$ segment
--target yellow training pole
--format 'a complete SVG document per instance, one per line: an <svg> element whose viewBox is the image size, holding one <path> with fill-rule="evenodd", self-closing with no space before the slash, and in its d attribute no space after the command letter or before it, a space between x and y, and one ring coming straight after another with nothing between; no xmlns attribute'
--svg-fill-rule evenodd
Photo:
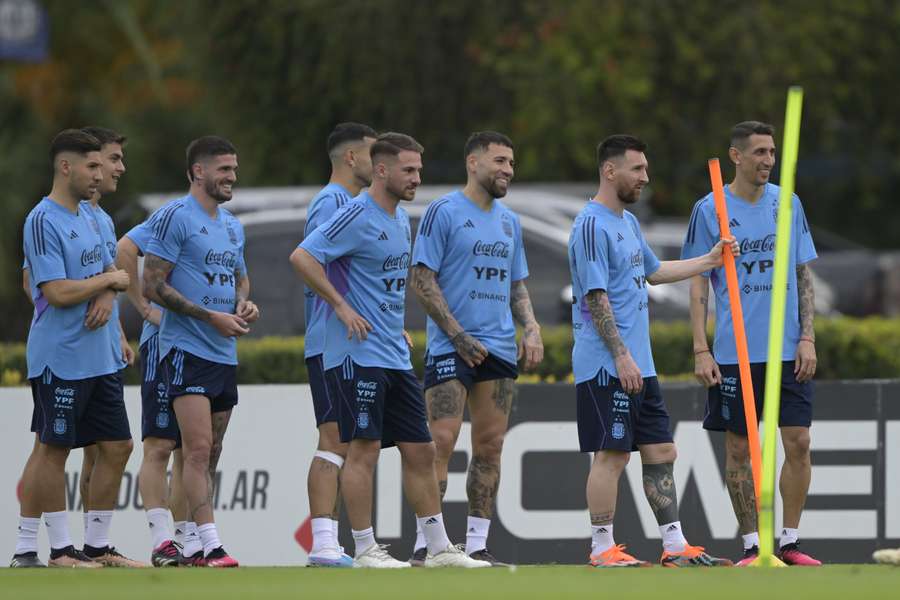
<svg viewBox="0 0 900 600"><path fill-rule="evenodd" d="M760 552L754 564L766 566L785 566L774 555L774 500L776 473L776 446L779 418L784 328L792 216L792 200L795 184L803 92L801 87L794 86L788 90L782 158L779 203L777 217L772 295L764 401L764 413L763 466L759 522Z"/></svg>

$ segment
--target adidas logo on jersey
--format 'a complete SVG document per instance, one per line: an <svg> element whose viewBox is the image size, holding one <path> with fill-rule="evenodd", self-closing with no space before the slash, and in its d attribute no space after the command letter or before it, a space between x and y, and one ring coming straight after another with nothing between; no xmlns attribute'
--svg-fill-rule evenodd
<svg viewBox="0 0 900 600"><path fill-rule="evenodd" d="M70 234L70 239L76 239L79 237L77 233L73 230L72 230Z"/></svg>
<svg viewBox="0 0 900 600"><path fill-rule="evenodd" d="M382 231L378 238L380 240L384 241L388 240L388 237L384 231Z"/></svg>
<svg viewBox="0 0 900 600"><path fill-rule="evenodd" d="M208 231L204 225L203 227L201 227L200 233L208 235Z"/></svg>
<svg viewBox="0 0 900 600"><path fill-rule="evenodd" d="M475 227L471 220L469 219L467 219L464 225L465 228L473 228Z"/></svg>
<svg viewBox="0 0 900 600"><path fill-rule="evenodd" d="M617 241L624 241L624 238L621 233L617 233Z"/></svg>
<svg viewBox="0 0 900 600"><path fill-rule="evenodd" d="M733 228L741 226L739 222L736 218L732 218L729 223L729 227Z"/></svg>

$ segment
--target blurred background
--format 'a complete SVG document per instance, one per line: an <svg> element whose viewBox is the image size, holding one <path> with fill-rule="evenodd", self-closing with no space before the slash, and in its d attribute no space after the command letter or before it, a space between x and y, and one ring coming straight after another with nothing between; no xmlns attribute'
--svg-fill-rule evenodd
<svg viewBox="0 0 900 600"><path fill-rule="evenodd" d="M900 205L895 198L900 178L900 77L900 3L886 0L760 1L510 0L445 2L278 0L78 0L0 0L0 164L4 217L0 222L0 312L6 316L0 339L24 340L32 312L21 291L22 224L28 211L50 189L49 142L61 128L100 124L127 134L126 172L116 194L102 201L122 234L161 202L185 193L184 150L190 140L212 132L230 138L239 149L240 177L232 208L245 223L252 290L264 313L255 335L303 333L302 291L285 258L301 239L307 203L329 176L324 140L336 122L352 120L413 135L426 147L424 185L410 210L414 223L428 202L463 182L462 145L471 131L490 128L509 134L516 145L517 174L508 201L522 216L532 273L530 285L540 320L551 325L569 318L565 242L571 220L596 187L595 146L611 133L630 132L648 141L652 184L637 208L649 240L662 258L676 258L692 205L709 190L706 159L721 157L727 182L733 175L727 159L728 131L735 122L754 118L775 124L780 144L786 88L795 83L805 87L797 186L821 257L816 263L818 312L827 315L898 315L900 309ZM687 288L654 287L653 318L687 319ZM410 329L422 328L423 314L410 302Z"/></svg>

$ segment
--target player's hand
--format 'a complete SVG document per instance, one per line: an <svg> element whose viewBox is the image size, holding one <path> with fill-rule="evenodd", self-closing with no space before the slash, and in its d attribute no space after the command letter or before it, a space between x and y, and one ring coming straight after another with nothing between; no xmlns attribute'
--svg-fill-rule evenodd
<svg viewBox="0 0 900 600"><path fill-rule="evenodd" d="M810 340L804 339L799 342L797 348L794 373L797 383L803 383L812 379L815 374L817 365L817 357L814 343Z"/></svg>
<svg viewBox="0 0 900 600"><path fill-rule="evenodd" d="M241 300L237 303L235 314L239 317L243 319L248 323L252 323L259 319L260 313L258 307L252 301L246 300Z"/></svg>
<svg viewBox="0 0 900 600"><path fill-rule="evenodd" d="M643 386L643 380L642 375L631 355L629 351L615 358L615 363L621 385L626 394L632 395L640 392Z"/></svg>
<svg viewBox="0 0 900 600"><path fill-rule="evenodd" d="M707 388L721 384L722 379L720 370L718 365L709 351L695 353L695 369L694 373L697 380Z"/></svg>
<svg viewBox="0 0 900 600"><path fill-rule="evenodd" d="M95 330L105 325L109 320L111 316L116 296L114 291L107 289L102 292L90 300L87 310L84 323L85 327L90 330Z"/></svg>
<svg viewBox="0 0 900 600"><path fill-rule="evenodd" d="M723 264L723 253L726 245L730 246L733 256L736 257L740 255L740 245L734 237L720 239L710 251L708 256L716 268Z"/></svg>
<svg viewBox="0 0 900 600"><path fill-rule="evenodd" d="M130 366L134 365L135 358L135 354L132 348L124 337L121 341L121 345L122 357L125 362Z"/></svg>
<svg viewBox="0 0 900 600"><path fill-rule="evenodd" d="M517 360L522 360L523 356L525 360L523 367L525 371L529 371L535 368L542 361L544 353L544 349L539 326L536 324L525 329L518 343Z"/></svg>
<svg viewBox="0 0 900 600"><path fill-rule="evenodd" d="M409 333L408 333L404 328L403 333L404 338L409 350L413 350L414 346L414 343Z"/></svg>
<svg viewBox="0 0 900 600"><path fill-rule="evenodd" d="M103 273L107 278L109 287L116 291L126 291L130 284L130 278L127 272L123 270L116 270Z"/></svg>
<svg viewBox="0 0 900 600"><path fill-rule="evenodd" d="M367 339L368 332L372 331L374 328L347 303L343 303L335 308L335 314L345 326L348 332L347 339L350 340L355 336L361 341Z"/></svg>
<svg viewBox="0 0 900 600"><path fill-rule="evenodd" d="M464 331L462 331L450 340L459 355L470 368L480 365L488 357L488 351L478 340Z"/></svg>
<svg viewBox="0 0 900 600"><path fill-rule="evenodd" d="M237 315L216 311L210 311L210 319L209 323L224 337L229 337L242 336L250 331L246 321Z"/></svg>

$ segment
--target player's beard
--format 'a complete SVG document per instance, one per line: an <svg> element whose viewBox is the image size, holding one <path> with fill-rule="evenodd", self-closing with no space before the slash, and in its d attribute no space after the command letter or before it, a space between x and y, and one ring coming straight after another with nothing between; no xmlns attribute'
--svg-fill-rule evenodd
<svg viewBox="0 0 900 600"><path fill-rule="evenodd" d="M232 196L231 194L226 194L219 190L219 186L218 182L207 179L204 182L204 191L219 204L227 202L231 200Z"/></svg>
<svg viewBox="0 0 900 600"><path fill-rule="evenodd" d="M414 200L416 187L413 187L410 192L408 187L404 186L398 186L393 183L389 177L385 184L385 190L399 201L410 201Z"/></svg>
<svg viewBox="0 0 900 600"><path fill-rule="evenodd" d="M616 191L619 199L623 204L634 204L639 200L641 192L641 188L619 186Z"/></svg>
<svg viewBox="0 0 900 600"><path fill-rule="evenodd" d="M504 197L507 193L508 189L508 183L506 187L502 187L497 181L496 177L484 178L478 183L488 192L491 197L496 199Z"/></svg>
<svg viewBox="0 0 900 600"><path fill-rule="evenodd" d="M80 200L90 201L93 198L94 194L98 192L99 187L92 187L90 181L82 185L77 185L73 182L69 187L70 194Z"/></svg>

